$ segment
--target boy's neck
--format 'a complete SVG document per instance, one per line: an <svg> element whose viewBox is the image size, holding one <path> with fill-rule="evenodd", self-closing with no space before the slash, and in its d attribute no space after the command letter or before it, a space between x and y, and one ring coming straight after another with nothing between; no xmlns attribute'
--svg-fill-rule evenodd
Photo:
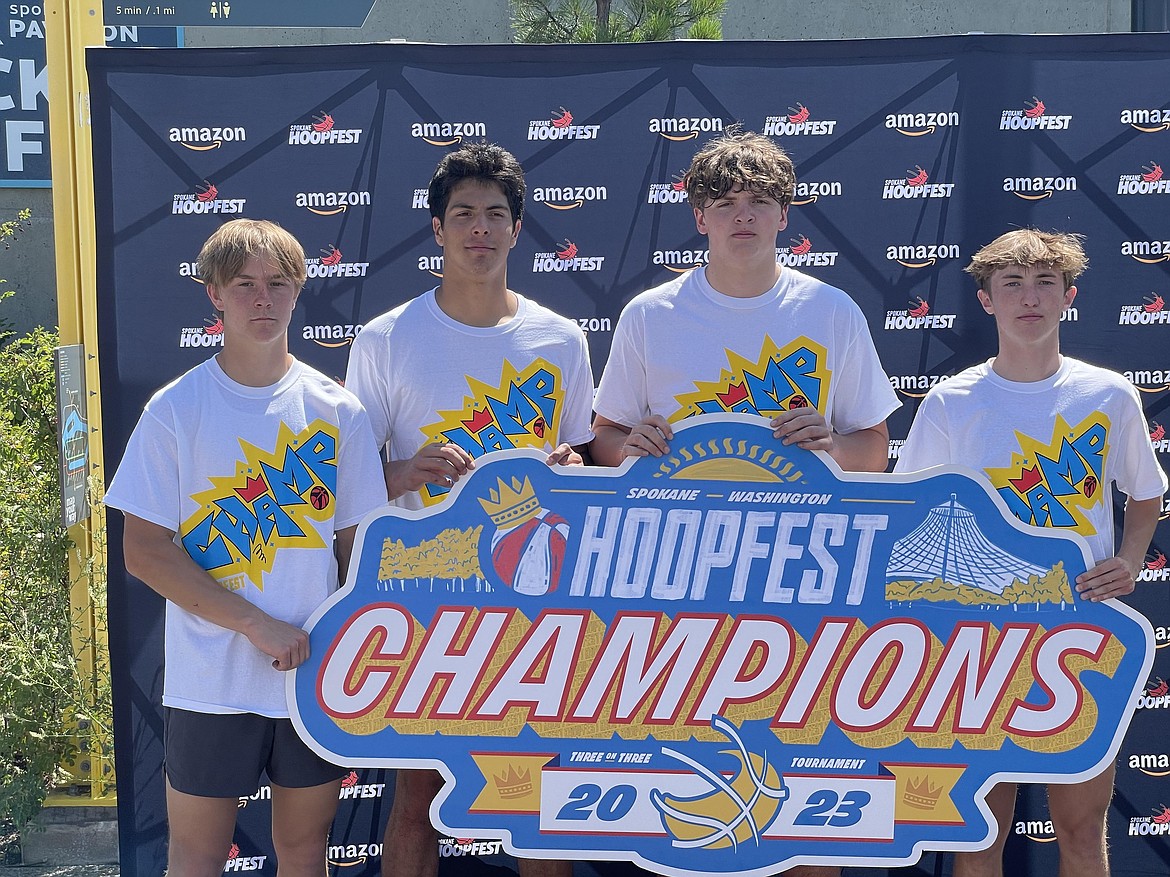
<svg viewBox="0 0 1170 877"><path fill-rule="evenodd" d="M1028 383L1041 381L1051 377L1060 370L1062 359L1058 345L1053 348L1040 350L1034 349L1015 349L1011 346L1002 343L991 364L993 371L1002 378L1017 383Z"/></svg>
<svg viewBox="0 0 1170 877"><path fill-rule="evenodd" d="M252 387L264 387L273 385L280 381L292 366L294 360L287 350L287 342L280 347L255 349L236 349L225 340L224 349L215 356L219 366L228 377L240 385Z"/></svg>
<svg viewBox="0 0 1170 877"><path fill-rule="evenodd" d="M450 318L465 325L482 328L489 328L504 324L514 317L518 310L518 298L516 293L507 288L506 277L484 283L460 282L445 278L435 292L436 305Z"/></svg>
<svg viewBox="0 0 1170 877"><path fill-rule="evenodd" d="M726 296L738 298L750 298L762 295L772 288L779 281L782 269L780 265L773 259L759 264L746 265L727 260L709 263L705 269L706 280L715 290Z"/></svg>

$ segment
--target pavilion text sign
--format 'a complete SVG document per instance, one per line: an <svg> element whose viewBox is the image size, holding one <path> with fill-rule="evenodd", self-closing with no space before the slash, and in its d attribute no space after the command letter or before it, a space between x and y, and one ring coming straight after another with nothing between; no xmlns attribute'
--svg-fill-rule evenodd
<svg viewBox="0 0 1170 877"><path fill-rule="evenodd" d="M1089 776L1113 758L1152 660L1152 633L1144 619L1121 605L1076 600L1069 584L1087 565L1080 539L1022 527L980 481L954 470L923 479L843 475L823 456L781 446L762 423L705 415L679 427L667 458L637 460L622 470L549 468L531 451L486 456L436 512L388 511L363 523L347 585L310 620L312 658L288 680L295 722L321 755L355 766L436 767L451 780L436 811L443 828L456 836L503 837L517 852L587 859L628 859L667 874L767 874L798 863L912 862L925 849L971 849L986 845L990 830L982 798L995 778L1046 780Z"/></svg>

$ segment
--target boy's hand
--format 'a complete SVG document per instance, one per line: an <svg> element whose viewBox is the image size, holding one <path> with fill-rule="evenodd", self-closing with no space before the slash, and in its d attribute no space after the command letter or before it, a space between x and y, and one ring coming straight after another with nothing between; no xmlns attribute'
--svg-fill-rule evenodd
<svg viewBox="0 0 1170 877"><path fill-rule="evenodd" d="M307 633L300 628L266 615L251 629L246 632L249 641L259 650L272 658L272 665L275 669L283 671L290 670L304 663L309 658L309 638Z"/></svg>
<svg viewBox="0 0 1170 877"><path fill-rule="evenodd" d="M465 474L474 467L474 460L467 451L454 444L436 442L422 446L410 460L389 462L386 466L387 488L391 499L419 490L427 483L450 488Z"/></svg>
<svg viewBox="0 0 1170 877"><path fill-rule="evenodd" d="M569 466L580 466L585 464L580 454L576 451L567 443L560 443L549 455L546 463L550 466L562 465Z"/></svg>
<svg viewBox="0 0 1170 877"><path fill-rule="evenodd" d="M632 428L621 448L623 457L637 457L652 456L659 457L669 452L669 441L673 439L673 431L669 422L660 415L650 415Z"/></svg>
<svg viewBox="0 0 1170 877"><path fill-rule="evenodd" d="M831 452L835 445L833 433L822 414L816 408L810 407L792 409L781 413L772 418L770 422L774 437L781 440L784 445L796 445L804 449Z"/></svg>
<svg viewBox="0 0 1170 877"><path fill-rule="evenodd" d="M1128 561L1120 557L1111 557L1099 563L1084 573L1077 577L1075 589L1082 599L1098 602L1103 600L1128 594L1134 592L1137 573L1132 569Z"/></svg>

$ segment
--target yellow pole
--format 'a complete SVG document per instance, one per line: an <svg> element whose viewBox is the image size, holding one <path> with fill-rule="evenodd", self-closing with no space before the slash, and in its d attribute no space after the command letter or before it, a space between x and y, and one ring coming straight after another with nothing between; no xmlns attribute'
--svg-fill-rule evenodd
<svg viewBox="0 0 1170 877"><path fill-rule="evenodd" d="M96 251L89 95L84 55L85 47L105 44L101 0L46 0L45 9L57 292L61 344L84 344L88 398L90 482L104 484L98 362L96 306ZM109 685L108 647L105 610L104 514L99 510L92 511L89 519L69 529L76 548L71 554L71 602L74 619L74 646L90 704L97 688ZM83 749L75 764L69 766L79 782L90 785L90 803L113 803L106 795L106 786L113 783L112 729L79 721L77 733Z"/></svg>

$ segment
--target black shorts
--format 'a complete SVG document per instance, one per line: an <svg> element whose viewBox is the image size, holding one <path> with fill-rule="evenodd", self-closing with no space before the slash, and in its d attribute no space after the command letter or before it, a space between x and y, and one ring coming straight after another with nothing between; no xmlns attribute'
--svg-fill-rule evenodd
<svg viewBox="0 0 1170 877"><path fill-rule="evenodd" d="M349 770L322 760L299 738L290 720L270 718L254 714L209 714L164 707L164 739L166 776L174 790L194 796L223 798L249 796L259 788L262 773L266 772L271 783L288 788L313 787L337 780L346 775Z"/></svg>

